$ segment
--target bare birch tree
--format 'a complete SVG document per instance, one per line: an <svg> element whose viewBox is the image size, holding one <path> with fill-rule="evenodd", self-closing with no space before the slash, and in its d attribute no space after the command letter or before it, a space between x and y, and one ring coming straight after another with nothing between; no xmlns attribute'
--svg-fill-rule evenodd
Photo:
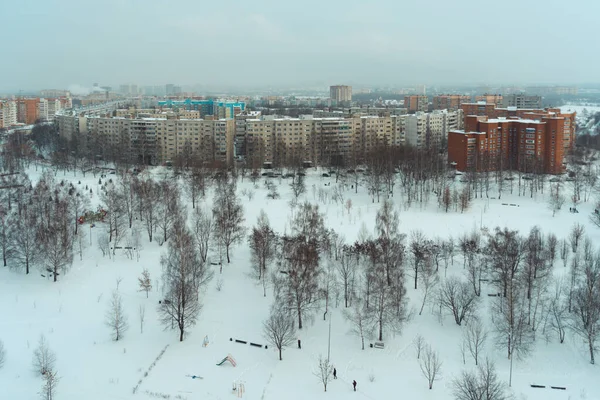
<svg viewBox="0 0 600 400"><path fill-rule="evenodd" d="M60 380L58 376L56 371L50 370L44 376L43 380L44 384L43 383L42 389L40 393L40 397L44 400L52 400L55 398L56 390L59 380Z"/></svg>
<svg viewBox="0 0 600 400"><path fill-rule="evenodd" d="M438 379L441 371L442 362L437 351L433 350L431 346L427 345L424 350L423 358L421 358L419 362L421 371L423 375L427 380L429 389L432 389L434 381Z"/></svg>
<svg viewBox="0 0 600 400"><path fill-rule="evenodd" d="M272 305L269 317L263 324L263 335L267 341L278 349L279 355L279 360L282 360L282 350L287 347L293 344L296 338L296 333L294 319L290 312L285 307L282 303L276 300L276 302Z"/></svg>
<svg viewBox="0 0 600 400"><path fill-rule="evenodd" d="M151 279L149 271L145 268L142 272L142 274L138 279L139 287L139 291L145 291L148 299L149 293L152 289L152 286Z"/></svg>
<svg viewBox="0 0 600 400"><path fill-rule="evenodd" d="M42 375L44 375L50 371L52 371L56 362L56 356L54 352L50 349L47 341L43 333L40 337L37 348L34 350L33 357L33 366L34 370Z"/></svg>
<svg viewBox="0 0 600 400"><path fill-rule="evenodd" d="M208 257L208 252L211 241L213 229L213 220L212 215L204 211L199 207L194 209L192 217L192 230L198 250L198 252L202 262L206 262Z"/></svg>
<svg viewBox="0 0 600 400"><path fill-rule="evenodd" d="M182 214L179 219L175 221L173 229L172 240L169 241L167 253L160 259L163 267L163 280L166 290L166 295L158 309L160 320L166 328L176 325L179 331L179 340L182 342L187 329L195 324L202 307L199 297L199 290L206 285L212 277L212 271L208 270L206 264L200 261L193 238L185 224L184 216Z"/></svg>
<svg viewBox="0 0 600 400"><path fill-rule="evenodd" d="M361 341L361 349L365 350L365 337L371 334L373 325L371 321L370 313L363 301L359 299L355 299L353 302L351 307L344 310L343 314L347 321L351 322L351 333L359 337Z"/></svg>
<svg viewBox="0 0 600 400"><path fill-rule="evenodd" d="M453 316L456 324L460 326L464 322L468 322L477 310L478 303L476 294L471 289L469 283L456 277L451 277L444 281L439 290L439 298L440 304L450 312Z"/></svg>
<svg viewBox="0 0 600 400"><path fill-rule="evenodd" d="M234 244L241 242L245 234L243 208L240 201L235 192L235 183L228 183L216 193L213 209L215 239L225 248L227 257L227 262L230 263L230 247Z"/></svg>
<svg viewBox="0 0 600 400"><path fill-rule="evenodd" d="M112 332L113 340L117 341L122 338L124 334L128 329L128 319L123 309L122 298L117 288L112 293L107 311L105 317L105 322Z"/></svg>
<svg viewBox="0 0 600 400"><path fill-rule="evenodd" d="M324 357L323 355L319 355L317 369L313 373L320 381L323 385L325 393L326 392L328 383L332 378L333 369L333 365L331 364L329 359Z"/></svg>
<svg viewBox="0 0 600 400"><path fill-rule="evenodd" d="M479 318L472 318L467 324L466 328L463 332L465 345L475 362L475 365L478 365L479 357L485 345L487 338L487 332Z"/></svg>
<svg viewBox="0 0 600 400"><path fill-rule="evenodd" d="M490 360L486 358L485 362L478 366L476 373L467 371L463 371L460 376L452 381L452 392L455 400L506 400L510 398L507 392L506 384L500 381L497 375L494 363Z"/></svg>

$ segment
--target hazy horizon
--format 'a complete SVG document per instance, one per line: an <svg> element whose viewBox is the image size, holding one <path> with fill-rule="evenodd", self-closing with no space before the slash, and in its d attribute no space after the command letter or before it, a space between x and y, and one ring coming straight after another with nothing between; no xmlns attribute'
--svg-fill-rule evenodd
<svg viewBox="0 0 600 400"><path fill-rule="evenodd" d="M600 12L600 3L579 0L565 7L564 2L535 0L524 2L509 0L499 3L465 0L458 2L433 1L426 4L401 4L393 0L328 2L310 0L292 4L268 0L222 4L182 0L174 4L152 0L105 0L100 3L88 4L73 0L26 1L0 3L4 33L14 32L14 39L3 41L3 61L0 65L0 92L32 91L47 88L91 87L94 82L118 89L118 85L130 83L142 86L173 84L229 88L323 86L340 83L363 86L460 85L525 85L594 83L599 81L596 71L599 57L593 50L595 18Z"/></svg>

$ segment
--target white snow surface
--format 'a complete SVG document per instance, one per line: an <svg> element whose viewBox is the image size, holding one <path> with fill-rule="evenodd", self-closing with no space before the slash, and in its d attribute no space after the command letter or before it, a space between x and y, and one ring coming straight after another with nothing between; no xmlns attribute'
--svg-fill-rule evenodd
<svg viewBox="0 0 600 400"><path fill-rule="evenodd" d="M43 278L37 270L28 275L0 267L0 337L6 348L6 362L0 373L0 399L35 399L43 383L31 366L32 355L40 335L44 334L57 356L56 369L61 379L57 391L56 400L101 400L152 399L164 394L171 399L228 399L237 397L232 391L233 381L244 381L246 399L267 400L292 399L451 399L451 381L465 369L474 369L474 362L469 358L464 366L460 354L461 328L448 316L440 323L427 307L422 316L415 315L400 334L385 337L385 349L360 348L360 339L349 334L349 326L342 316L343 302L333 309L331 320L331 360L337 369L339 379L331 381L326 392L313 373L319 354L326 354L329 322L323 320L323 309L298 334L303 349L293 346L284 350L282 362L278 360L277 351L271 346L266 350L232 342L230 338L266 344L262 332L262 321L267 317L272 298L271 290L263 297L261 288L250 276L250 252L246 242L233 248L231 264L224 265L222 275L218 271L202 296L203 308L197 323L182 342L178 342L178 333L159 324L156 310L161 295L159 281L161 273L160 258L168 246L148 243L143 230L144 244L139 263L118 252L115 261L102 257L96 242L101 223L91 230L92 246L86 249L81 261L77 253L71 270L55 283ZM588 216L593 210L593 201L580 204L578 214L568 213L568 204L553 218L543 195L520 197L505 192L501 199L475 199L468 212L443 212L432 197L430 204L421 208L416 203L408 210L399 202L401 189L397 184L393 200L400 213L402 231L421 230L430 237L458 237L461 233L483 227L507 226L526 235L532 226L539 225L545 233L553 232L563 239L574 222L582 223L594 243L599 243L600 231L589 222ZM580 338L569 333L563 345L553 336L547 341L539 334L534 352L523 361L515 361L511 390L517 399L600 399L598 368L590 364L586 347ZM364 187L359 187L358 195L349 186L344 195L354 203L349 214L343 206L330 201L318 206L326 216L326 225L343 234L348 242L354 241L362 223L373 233L376 212L380 205L372 202ZM289 202L292 196L286 180L273 179L279 186L281 199L267 200L262 178L256 190L247 178L238 184L238 194L244 189L254 190L254 199L243 198L247 228L253 226L261 209L266 211L273 227L279 233L289 232ZM123 339L114 343L104 322L109 297L117 278L122 278L120 289L130 326ZM430 391L420 370L412 341L419 333L439 352L443 361L441 376ZM485 353L495 360L500 378L508 382L509 364L504 350L494 348L491 334ZM323 178L314 172L307 179L306 201L319 203L311 187L333 190L336 178ZM55 178L69 180L78 186L93 187L93 209L98 203L98 178L60 173ZM138 290L138 278L143 268L149 268L154 287L148 298ZM480 313L485 316L490 310L489 288L484 288ZM407 283L412 308L419 305L422 294ZM140 334L138 310L142 304L147 311L144 332ZM458 255L448 274L463 274L462 258ZM530 384L566 386L566 391L530 388ZM229 354L236 358L237 368L230 364L214 365ZM200 206L210 210L211 192ZM145 376L158 355L167 346L164 355ZM352 379L358 382L357 393L352 393ZM562 262L558 260L555 269L562 274ZM217 281L223 279L223 288L217 291ZM205 335L210 339L207 347L202 346ZM31 169L32 180L41 173ZM198 375L204 379L191 379L188 375ZM137 394L131 392L141 380ZM89 225L82 225L89 235ZM511 203L519 206L506 206L501 203Z"/></svg>

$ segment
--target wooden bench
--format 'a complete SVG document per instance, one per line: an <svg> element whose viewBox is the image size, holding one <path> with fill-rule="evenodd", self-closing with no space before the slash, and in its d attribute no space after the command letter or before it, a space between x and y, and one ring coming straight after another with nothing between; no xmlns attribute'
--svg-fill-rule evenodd
<svg viewBox="0 0 600 400"><path fill-rule="evenodd" d="M383 349L384 349L384 342L375 342L374 344L374 348Z"/></svg>

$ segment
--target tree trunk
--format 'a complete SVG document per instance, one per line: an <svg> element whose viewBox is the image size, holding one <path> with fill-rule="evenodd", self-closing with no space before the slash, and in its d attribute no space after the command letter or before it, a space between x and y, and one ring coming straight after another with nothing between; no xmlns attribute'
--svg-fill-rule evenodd
<svg viewBox="0 0 600 400"><path fill-rule="evenodd" d="M592 340L590 339L588 339L588 342L591 359L590 363L593 365L595 364L594 349L594 345Z"/></svg>
<svg viewBox="0 0 600 400"><path fill-rule="evenodd" d="M282 358L282 348L280 347L278 348L279 352L279 359L281 362Z"/></svg>
<svg viewBox="0 0 600 400"><path fill-rule="evenodd" d="M227 262L230 263L229 245L227 245L226 248Z"/></svg>

